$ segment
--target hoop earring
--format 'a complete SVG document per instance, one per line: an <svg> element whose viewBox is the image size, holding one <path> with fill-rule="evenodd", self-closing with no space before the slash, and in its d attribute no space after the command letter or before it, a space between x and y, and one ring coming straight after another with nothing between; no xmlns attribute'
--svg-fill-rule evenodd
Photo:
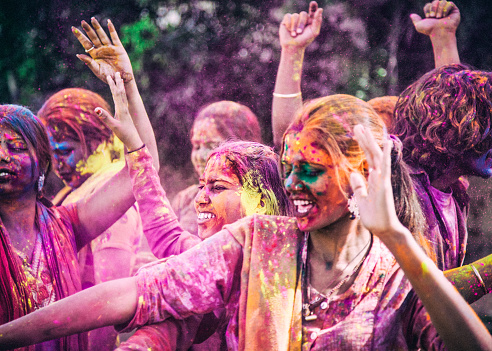
<svg viewBox="0 0 492 351"><path fill-rule="evenodd" d="M348 208L350 212L350 218L351 220L360 219L359 207L355 196L353 193L348 200Z"/></svg>
<svg viewBox="0 0 492 351"><path fill-rule="evenodd" d="M42 192L41 191L44 185L45 179L45 174L41 174L39 178L38 179L38 192Z"/></svg>

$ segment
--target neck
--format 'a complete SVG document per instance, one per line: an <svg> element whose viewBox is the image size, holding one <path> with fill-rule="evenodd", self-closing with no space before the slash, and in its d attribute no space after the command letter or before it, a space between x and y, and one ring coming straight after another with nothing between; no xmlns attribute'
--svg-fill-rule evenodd
<svg viewBox="0 0 492 351"><path fill-rule="evenodd" d="M317 290L321 292L335 285L348 274L352 273L361 261L369 248L371 237L371 233L361 226L359 220L351 220L348 214L341 219L328 227L310 233L309 259L309 263L311 271L311 285ZM352 283L353 279L346 283Z"/></svg>
<svg viewBox="0 0 492 351"><path fill-rule="evenodd" d="M443 173L436 178L432 180L431 181L431 185L435 188L443 192L447 191L451 185L455 183L464 173L463 172L460 168L455 166L448 169Z"/></svg>
<svg viewBox="0 0 492 351"><path fill-rule="evenodd" d="M35 223L36 203L36 195L33 191L27 194L23 194L19 197L13 198L0 197L0 217L8 233L13 246L17 249L25 253L30 256L33 248L38 230Z"/></svg>

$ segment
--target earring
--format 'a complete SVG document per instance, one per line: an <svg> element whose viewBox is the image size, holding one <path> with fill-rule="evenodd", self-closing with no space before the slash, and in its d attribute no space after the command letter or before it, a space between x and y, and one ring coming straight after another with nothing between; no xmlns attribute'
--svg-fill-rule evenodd
<svg viewBox="0 0 492 351"><path fill-rule="evenodd" d="M358 204L356 198L354 194L352 194L348 200L348 208L351 214L350 215L350 219L354 220L356 219L360 219L360 216Z"/></svg>
<svg viewBox="0 0 492 351"><path fill-rule="evenodd" d="M41 174L38 180L38 192L42 192L41 191L44 185L45 178L45 174Z"/></svg>

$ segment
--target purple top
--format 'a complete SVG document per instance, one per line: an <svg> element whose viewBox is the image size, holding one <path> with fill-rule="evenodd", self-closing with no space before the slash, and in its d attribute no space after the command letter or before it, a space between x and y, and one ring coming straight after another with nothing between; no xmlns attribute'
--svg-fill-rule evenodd
<svg viewBox="0 0 492 351"><path fill-rule="evenodd" d="M422 170L413 169L411 172L417 195L428 224L429 228L425 235L433 250L436 256L436 263L439 269L443 270L447 270L462 266L466 250L466 245L468 236L467 227L467 220L469 208L469 198L466 192L467 186L467 182L461 178L454 184L450 188L450 192L443 192L433 187L430 183L428 175Z"/></svg>

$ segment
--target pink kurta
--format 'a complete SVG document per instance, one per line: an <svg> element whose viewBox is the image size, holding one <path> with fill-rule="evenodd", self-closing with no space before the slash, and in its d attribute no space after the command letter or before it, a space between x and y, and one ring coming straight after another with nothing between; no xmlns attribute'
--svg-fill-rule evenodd
<svg viewBox="0 0 492 351"><path fill-rule="evenodd" d="M204 314L218 308L225 308L228 320L227 341L229 349L236 350L309 350L335 350L428 349L440 349L444 347L420 302L412 293L410 284L387 248L376 237L358 276L349 290L336 298L325 312L319 311L319 319L314 322L301 322L301 311L300 254L303 244L303 234L298 230L294 218L255 215L224 227L222 231L187 252L141 270L138 275L138 285L139 301L137 311L128 328L155 323L170 318L182 319L194 314Z"/></svg>

